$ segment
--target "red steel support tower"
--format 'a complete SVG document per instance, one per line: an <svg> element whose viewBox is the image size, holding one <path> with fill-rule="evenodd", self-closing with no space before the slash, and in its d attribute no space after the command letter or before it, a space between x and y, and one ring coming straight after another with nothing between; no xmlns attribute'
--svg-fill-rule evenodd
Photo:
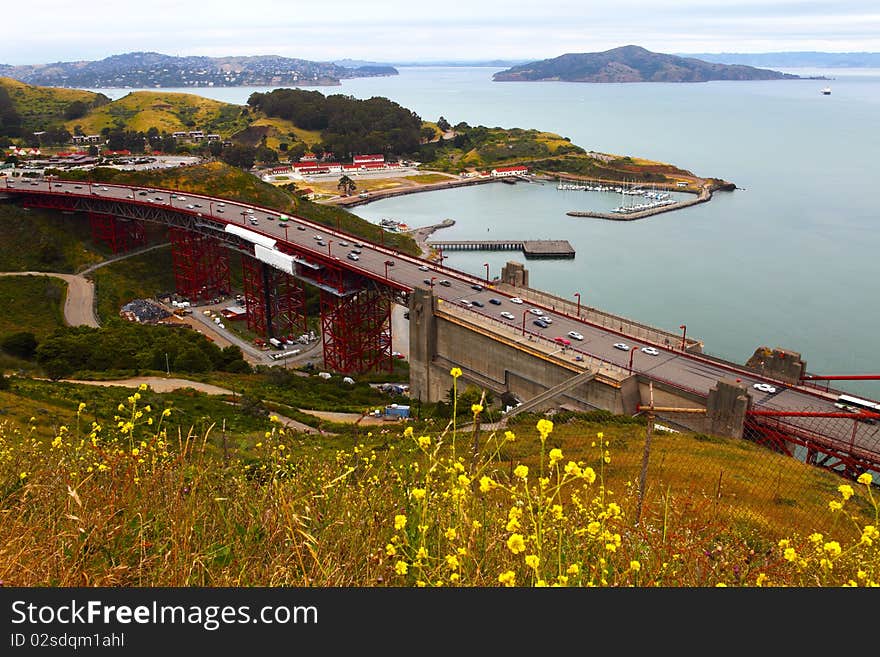
<svg viewBox="0 0 880 657"><path fill-rule="evenodd" d="M128 251L138 246L144 245L146 241L143 225L138 221L117 218L112 215L90 212L88 215L93 241L102 242L110 248L113 253L118 253Z"/></svg>
<svg viewBox="0 0 880 657"><path fill-rule="evenodd" d="M292 276L251 257L242 256L244 297L247 310L247 328L266 337L282 337L307 331L304 287Z"/></svg>
<svg viewBox="0 0 880 657"><path fill-rule="evenodd" d="M321 312L324 360L325 367L338 372L358 374L373 371L391 371L393 366L391 347L391 315L392 301L387 291L375 285L346 296L337 296L325 291L321 292Z"/></svg>
<svg viewBox="0 0 880 657"><path fill-rule="evenodd" d="M172 259L175 275L176 289L178 293L192 300L203 298L209 298L218 294L227 294L230 289L230 276L228 254L225 248L216 240L183 229L171 227L168 232L172 247Z"/></svg>

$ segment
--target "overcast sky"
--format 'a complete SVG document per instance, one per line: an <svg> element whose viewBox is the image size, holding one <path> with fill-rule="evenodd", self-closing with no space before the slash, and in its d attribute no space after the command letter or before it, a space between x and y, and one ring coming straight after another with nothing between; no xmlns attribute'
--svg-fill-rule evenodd
<svg viewBox="0 0 880 657"><path fill-rule="evenodd" d="M411 0L282 0L189 2L185 0L103 1L40 0L36 5L14 2L4 7L0 63L19 64L98 59L131 51L153 51L171 55L279 55L318 61L353 59L388 62L494 59L545 59L567 53L597 52L632 43L662 53L775 52L807 50L830 52L880 52L880 0L632 0L558 0L544 3L533 0L472 0L468 2L415 2Z"/></svg>

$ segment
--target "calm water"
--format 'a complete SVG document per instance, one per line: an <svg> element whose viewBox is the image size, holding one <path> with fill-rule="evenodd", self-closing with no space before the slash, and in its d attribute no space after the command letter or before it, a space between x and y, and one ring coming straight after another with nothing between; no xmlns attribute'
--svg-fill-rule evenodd
<svg viewBox="0 0 880 657"><path fill-rule="evenodd" d="M614 222L565 216L566 210L616 206L620 199L593 192L559 192L554 185L488 185L387 199L354 209L357 214L374 222L389 216L415 226L452 218L457 224L442 233L446 238L540 238L569 240L578 253L574 261L526 261L532 285L571 299L579 291L583 302L676 332L681 323L713 353L742 363L760 345L801 351L811 373L880 373L880 345L876 336L880 318L876 290L880 270L876 168L880 152L880 70L790 71L805 75L824 73L835 79L669 84L492 83L492 68L401 67L399 77L349 80L340 87L320 88L321 93L388 97L427 119L492 126L532 128L557 132L586 149L666 161L703 176L719 177L735 183L741 189L716 195L711 203L634 222ZM447 263L482 277L487 261L494 276L508 259L523 260L519 253L453 253ZM198 89L197 94L241 104L256 88ZM880 383L849 383L838 385L878 399ZM129 90L102 90L115 99ZM833 89L829 97L818 92L826 84Z"/></svg>

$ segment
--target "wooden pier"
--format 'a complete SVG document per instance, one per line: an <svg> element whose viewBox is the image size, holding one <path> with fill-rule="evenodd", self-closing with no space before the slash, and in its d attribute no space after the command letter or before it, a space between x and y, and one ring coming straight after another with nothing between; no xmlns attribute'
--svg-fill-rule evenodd
<svg viewBox="0 0 880 657"><path fill-rule="evenodd" d="M567 240L445 240L427 242L426 245L432 248L445 251L461 250L484 251L502 251L513 250L522 251L526 258L575 258L575 250Z"/></svg>

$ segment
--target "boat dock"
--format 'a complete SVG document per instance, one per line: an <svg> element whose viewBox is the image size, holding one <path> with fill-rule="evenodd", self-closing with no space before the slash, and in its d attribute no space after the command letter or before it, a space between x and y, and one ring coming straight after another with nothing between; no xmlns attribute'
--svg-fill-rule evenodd
<svg viewBox="0 0 880 657"><path fill-rule="evenodd" d="M498 251L513 250L522 251L526 258L575 258L575 250L567 240L449 240L445 241L430 241L425 244L432 248L445 251L462 250L485 251Z"/></svg>
<svg viewBox="0 0 880 657"><path fill-rule="evenodd" d="M626 211L610 212L586 211L568 211L565 215L576 217L590 217L618 221L630 221L684 208L708 201L712 198L712 190L708 185L704 185L696 198L664 204L659 204L643 209L631 209Z"/></svg>

